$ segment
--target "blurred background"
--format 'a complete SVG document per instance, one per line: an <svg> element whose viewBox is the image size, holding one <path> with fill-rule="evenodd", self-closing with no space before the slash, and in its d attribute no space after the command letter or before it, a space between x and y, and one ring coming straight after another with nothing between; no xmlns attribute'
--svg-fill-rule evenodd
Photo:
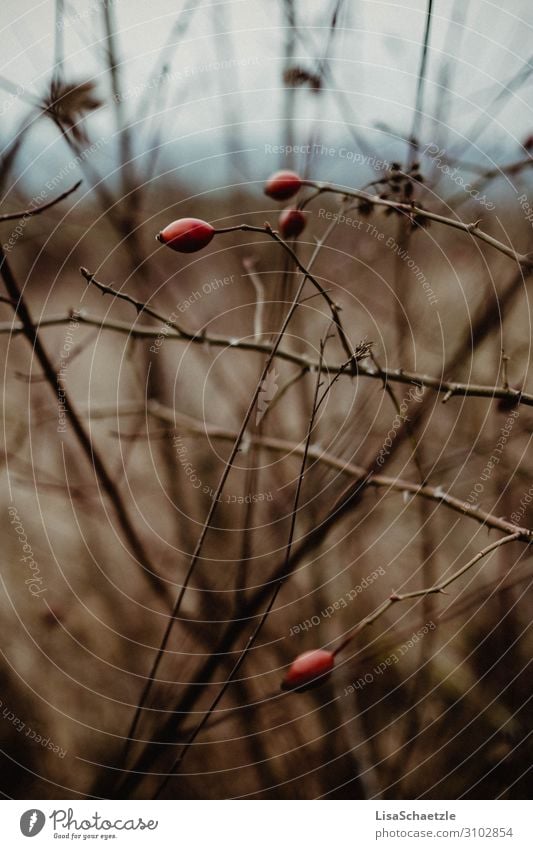
<svg viewBox="0 0 533 849"><path fill-rule="evenodd" d="M313 398L322 339L327 382L347 357L331 329L329 310L310 284L280 347L296 356L276 359L269 373L264 416L252 415L125 762L125 738L235 437L301 276L285 252L265 234L238 232L218 235L204 251L188 256L165 249L154 236L172 220L191 215L217 226L276 224L283 205L264 196L263 182L276 169L293 168L306 178L416 204L448 218L474 223L521 254L532 250L531 167L533 146L531 8L519 0L502 9L488 2L236 1L207 3L20 2L2 8L0 215L35 210L83 181L74 193L41 214L1 221L4 263L22 292L39 340L27 337L9 287L1 293L0 341L4 363L0 699L1 793L13 798L150 798L222 685L258 621L284 557ZM337 304L351 345L372 344L359 376L339 375L316 416L295 528L293 567L254 646L163 794L175 798L527 798L531 787L531 556L523 541L500 547L442 593L397 604L340 651L332 677L308 693L280 693L279 683L296 655L319 646L332 649L389 595L434 586L503 534L439 501L439 491L522 527L532 526L531 406L488 398L451 396L370 374L381 368L531 392L529 275L512 258L462 231L433 222L413 228L407 217L334 194L304 189L306 228L293 247ZM324 522L344 491L390 439L382 483L366 487L351 508ZM66 416L53 375L69 398L89 444ZM137 304L87 286L80 267ZM399 480L436 489L434 498L415 497ZM163 582L149 580L138 560L150 563ZM172 321L189 336L175 339ZM52 365L47 375L38 342ZM398 428L399 408L410 418Z"/></svg>

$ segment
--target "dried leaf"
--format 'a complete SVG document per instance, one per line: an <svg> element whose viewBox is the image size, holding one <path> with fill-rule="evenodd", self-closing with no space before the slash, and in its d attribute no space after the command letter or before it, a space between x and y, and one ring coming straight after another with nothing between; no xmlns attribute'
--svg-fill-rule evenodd
<svg viewBox="0 0 533 849"><path fill-rule="evenodd" d="M86 137L80 125L81 120L90 112L96 110L102 105L102 101L96 96L96 86L93 82L71 83L53 80L48 94L43 103L43 110L47 113L64 128L70 130L77 141L85 141Z"/></svg>

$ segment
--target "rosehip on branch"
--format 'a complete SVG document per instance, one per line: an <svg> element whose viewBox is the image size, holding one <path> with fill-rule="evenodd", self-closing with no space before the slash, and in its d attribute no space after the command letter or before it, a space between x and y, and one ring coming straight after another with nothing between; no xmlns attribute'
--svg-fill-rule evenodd
<svg viewBox="0 0 533 849"><path fill-rule="evenodd" d="M283 210L279 217L279 222L278 222L281 235L285 239L298 237L304 229L306 225L306 221L304 213L301 210L293 208L290 208Z"/></svg>
<svg viewBox="0 0 533 849"><path fill-rule="evenodd" d="M267 181L264 188L264 193L269 197L276 200L286 200L292 197L298 192L302 185L302 181L300 177L296 172L289 170L281 170L271 175Z"/></svg>
<svg viewBox="0 0 533 849"><path fill-rule="evenodd" d="M210 243L215 233L214 228L208 223L202 220L194 218L183 218L175 221L166 226L156 237L160 242L178 252L189 253L195 252L204 248Z"/></svg>
<svg viewBox="0 0 533 849"><path fill-rule="evenodd" d="M333 669L335 660L333 653L329 651L321 649L315 649L300 654L293 662L283 680L281 686L281 690L305 690L322 683Z"/></svg>

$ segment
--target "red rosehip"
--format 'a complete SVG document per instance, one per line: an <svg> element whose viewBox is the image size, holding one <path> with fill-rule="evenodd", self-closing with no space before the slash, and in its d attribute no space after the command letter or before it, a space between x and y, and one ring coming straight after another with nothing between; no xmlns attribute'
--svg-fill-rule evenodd
<svg viewBox="0 0 533 849"><path fill-rule="evenodd" d="M156 237L161 243L166 245L178 252L189 253L195 252L204 248L209 244L215 234L214 228L208 223L202 220L194 218L183 218L175 221L166 226Z"/></svg>
<svg viewBox="0 0 533 849"><path fill-rule="evenodd" d="M306 225L306 221L304 213L300 209L288 208L281 212L279 219L279 227L281 234L285 239L298 237L304 229Z"/></svg>
<svg viewBox="0 0 533 849"><path fill-rule="evenodd" d="M292 197L298 192L302 185L302 181L299 175L293 171L287 170L281 170L270 176L265 185L264 191L267 196L276 200L286 200Z"/></svg>
<svg viewBox="0 0 533 849"><path fill-rule="evenodd" d="M308 689L324 681L334 667L335 658L331 652L321 649L316 649L302 653L294 660L281 685L281 689L286 690L301 690Z"/></svg>

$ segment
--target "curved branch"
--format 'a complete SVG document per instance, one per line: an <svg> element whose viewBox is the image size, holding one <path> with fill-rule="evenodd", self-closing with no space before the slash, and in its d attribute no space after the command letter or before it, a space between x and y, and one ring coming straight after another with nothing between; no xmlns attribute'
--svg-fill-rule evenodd
<svg viewBox="0 0 533 849"><path fill-rule="evenodd" d="M406 215L410 221L416 223L416 220L423 219L440 223L467 233L484 242L514 260L521 266L525 268L533 268L533 257L529 254L520 253L479 228L477 222L468 223L441 215L419 207L412 203L397 202L383 198L378 195L359 190L349 190L339 186L306 180L302 183L323 193L333 193L362 200L373 205L385 207Z"/></svg>
<svg viewBox="0 0 533 849"><path fill-rule="evenodd" d="M533 406L533 395L507 386L496 386L447 380L417 372L402 369L380 368L358 361L355 376L377 379L383 381L429 388L445 396L443 403L455 396L464 397L484 397L493 400L506 400L517 405ZM165 333L165 339L191 342L196 344L250 351L268 355L272 353L272 346L265 343L214 334L187 331L129 296L99 284L103 291L133 304L139 312L143 311L163 322L171 331ZM81 310L75 317L80 323L128 335L134 338L157 338L162 335L160 329L145 325L132 325L128 322L114 319L104 319ZM316 371L318 362L304 355L278 348L274 357L294 364L307 371ZM70 323L73 313L53 315L34 323L38 329ZM0 334L19 334L24 331L21 322L0 322ZM351 376L342 363L324 363L323 370L332 374L342 372ZM356 351L357 357L365 357L369 349L369 343L360 343Z"/></svg>
<svg viewBox="0 0 533 849"><path fill-rule="evenodd" d="M344 649L361 630L372 624L384 614L390 607L399 602L438 593L443 593L446 588L469 570L488 554L500 547L508 543L520 540L521 536L519 530L499 539L485 547L463 566L448 578L433 586L419 590L402 594L392 593L390 597L379 605L374 612L359 622L341 642L333 652L335 656Z"/></svg>
<svg viewBox="0 0 533 849"><path fill-rule="evenodd" d="M442 487L423 485L401 478L378 474L374 474L368 480L367 485L378 488L383 487L414 496L419 496L431 501L442 504L459 513L475 520L488 527L510 534L519 532L521 541L530 541L533 537L533 530L519 527L513 523L469 504L461 499L443 491ZM153 417L170 424L182 426L192 432L214 439L233 442L236 435L233 431L228 430L199 421L184 414L178 414L158 402L150 401L147 410ZM309 457L352 477L360 478L367 472L363 467L349 462L316 446L310 445L308 451ZM303 455L304 445L280 438L248 434L246 438L249 443L280 453L290 452L299 455Z"/></svg>

